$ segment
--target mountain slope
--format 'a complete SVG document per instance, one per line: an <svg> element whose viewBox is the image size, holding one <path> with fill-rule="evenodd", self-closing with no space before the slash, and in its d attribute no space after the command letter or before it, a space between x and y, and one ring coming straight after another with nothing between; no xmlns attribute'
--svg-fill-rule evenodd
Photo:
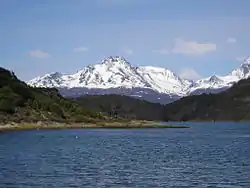
<svg viewBox="0 0 250 188"><path fill-rule="evenodd" d="M165 111L165 119L171 121L250 121L250 78L247 79L242 80L229 89L223 92L216 94L204 94L195 96L191 96L185 97L180 100L166 106Z"/></svg>
<svg viewBox="0 0 250 188"><path fill-rule="evenodd" d="M131 97L124 96L118 95L87 95L74 99L85 108L86 108L90 109L94 111L102 112L107 116L118 116L125 119L151 120L163 120L164 114L163 105L147 102L149 101L135 99Z"/></svg>
<svg viewBox="0 0 250 188"><path fill-rule="evenodd" d="M83 122L98 120L104 118L98 113L87 110L80 106L75 102L71 100L63 98L56 89L40 88L33 88L29 86L25 83L21 81L16 77L14 73L0 67L0 122L35 122L39 121L74 122L78 121Z"/></svg>
<svg viewBox="0 0 250 188"><path fill-rule="evenodd" d="M146 67L139 67L138 66L137 71L151 87L152 89L161 93L170 94L174 94L180 96L184 96L186 93L189 87L191 86L192 82L184 79L182 79L174 73L167 69L149 66L144 66Z"/></svg>

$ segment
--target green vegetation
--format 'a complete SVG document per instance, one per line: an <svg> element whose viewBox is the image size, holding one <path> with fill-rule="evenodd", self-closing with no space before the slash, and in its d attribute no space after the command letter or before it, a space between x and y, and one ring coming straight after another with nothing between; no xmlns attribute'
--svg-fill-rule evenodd
<svg viewBox="0 0 250 188"><path fill-rule="evenodd" d="M41 130L47 129L51 130L52 129L97 129L103 128L107 129L130 129L145 128L149 129L150 128L159 128L163 129L168 128L189 128L186 126L170 125L164 124L160 124L155 122L145 121L126 121L128 122L122 121L117 122L113 121L105 121L101 122L102 121L93 124L89 123L70 123L72 124L64 123L55 123L55 122L47 124L22 123L14 124L7 124L3 126L0 126L0 132L9 131L13 131L32 130L36 129L38 130L43 129Z"/></svg>
<svg viewBox="0 0 250 188"><path fill-rule="evenodd" d="M216 94L206 94L195 96L191 96L183 98L180 100L166 106L165 109L165 115L164 119L171 121L250 121L250 79L242 80L226 91Z"/></svg>
<svg viewBox="0 0 250 188"><path fill-rule="evenodd" d="M216 94L205 94L185 97L173 103L164 106L159 104L155 104L148 102L124 96L113 95L91 96L84 96L76 99L83 107L104 113L104 115L116 118L135 119L170 121L250 121L250 78L248 79L242 80L226 91Z"/></svg>
<svg viewBox="0 0 250 188"><path fill-rule="evenodd" d="M56 89L40 88L32 88L27 85L16 77L14 73L4 69L0 67L0 123L15 122L36 122L40 121L47 122L93 122L106 119L105 117L96 112L88 110L82 107L75 102L71 100L63 98Z"/></svg>
<svg viewBox="0 0 250 188"><path fill-rule="evenodd" d="M147 120L163 120L164 114L164 106L163 106L159 104L151 103L144 100L140 100L125 96L115 95L97 95L93 96L89 95L86 95L76 99L75 100L84 107L90 109L94 111L102 112L105 116L111 117L115 119L119 118L133 120L133 119L142 120L140 119Z"/></svg>

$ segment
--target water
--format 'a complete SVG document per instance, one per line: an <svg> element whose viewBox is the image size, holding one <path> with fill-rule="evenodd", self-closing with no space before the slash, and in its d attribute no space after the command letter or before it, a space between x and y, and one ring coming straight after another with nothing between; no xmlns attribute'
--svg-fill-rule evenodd
<svg viewBox="0 0 250 188"><path fill-rule="evenodd" d="M200 124L196 123L189 129L140 129L112 130L108 129L90 130L64 130L9 132L0 134L0 187L55 187L59 188L68 187L148 187L166 187L189 188L194 187L227 188L250 187L250 124L235 124L231 123L217 124Z"/></svg>

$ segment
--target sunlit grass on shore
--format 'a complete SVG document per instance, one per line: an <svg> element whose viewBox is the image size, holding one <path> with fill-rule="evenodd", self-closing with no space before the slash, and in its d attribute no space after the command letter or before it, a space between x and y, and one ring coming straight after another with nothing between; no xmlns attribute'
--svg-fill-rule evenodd
<svg viewBox="0 0 250 188"><path fill-rule="evenodd" d="M11 131L26 130L30 130L51 129L98 129L102 128L109 129L127 129L148 128L188 128L187 126L179 125L161 124L157 122L149 121L144 121L137 120L133 121L126 121L110 122L106 122L86 123L74 123L70 124L62 123L28 123L8 124L0 126L0 131Z"/></svg>

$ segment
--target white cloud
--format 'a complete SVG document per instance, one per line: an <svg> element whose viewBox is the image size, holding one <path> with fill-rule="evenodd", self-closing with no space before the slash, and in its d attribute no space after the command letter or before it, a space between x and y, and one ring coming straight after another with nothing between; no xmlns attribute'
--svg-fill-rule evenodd
<svg viewBox="0 0 250 188"><path fill-rule="evenodd" d="M194 41L186 41L181 39L177 39L175 42L175 44L172 50L172 53L176 53L188 55L203 55L203 54L211 52L216 50L216 44L210 43L201 43Z"/></svg>
<svg viewBox="0 0 250 188"><path fill-rule="evenodd" d="M125 49L127 50L124 50L124 53L128 55L133 55L134 54L133 50L129 49Z"/></svg>
<svg viewBox="0 0 250 188"><path fill-rule="evenodd" d="M227 39L227 43L236 43L237 42L236 38L231 38L231 37Z"/></svg>
<svg viewBox="0 0 250 188"><path fill-rule="evenodd" d="M73 49L75 53L76 52L87 52L89 49L86 47L81 46L83 47L78 47Z"/></svg>
<svg viewBox="0 0 250 188"><path fill-rule="evenodd" d="M184 68L180 70L179 73L180 77L186 79L193 80L197 80L203 77L193 69L191 68Z"/></svg>
<svg viewBox="0 0 250 188"><path fill-rule="evenodd" d="M41 50L31 50L27 53L32 57L41 58L48 58L52 56L49 54L50 53L44 52Z"/></svg>
<svg viewBox="0 0 250 188"><path fill-rule="evenodd" d="M167 49L163 48L164 49L155 50L152 52L158 53L163 55L167 55L171 52Z"/></svg>

